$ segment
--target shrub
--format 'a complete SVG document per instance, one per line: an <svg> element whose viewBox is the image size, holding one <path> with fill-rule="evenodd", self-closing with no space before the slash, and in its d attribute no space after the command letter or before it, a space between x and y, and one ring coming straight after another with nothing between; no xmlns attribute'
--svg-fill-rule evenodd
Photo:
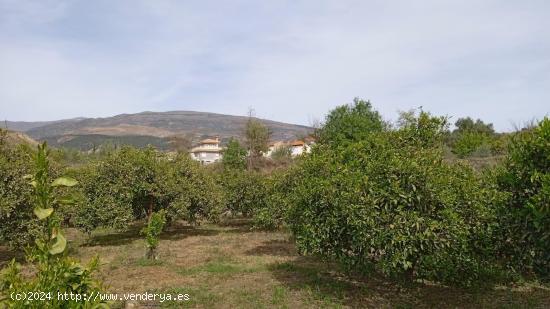
<svg viewBox="0 0 550 309"><path fill-rule="evenodd" d="M491 153L494 155L502 155L506 153L510 136L508 133L501 133L503 134L496 135L490 142Z"/></svg>
<svg viewBox="0 0 550 309"><path fill-rule="evenodd" d="M234 171L226 171L220 175L220 181L224 191L225 210L230 212L233 214L241 214L244 216L251 216L255 210L265 203L266 193L265 181L263 176L257 172L247 171Z"/></svg>
<svg viewBox="0 0 550 309"><path fill-rule="evenodd" d="M503 168L497 177L499 188L511 195L508 204L501 210L499 219L502 223L502 237L501 241L503 245L502 254L514 269L521 271L532 271L547 278L550 274L550 118L544 118L536 127L516 133L511 139L508 145L508 153Z"/></svg>
<svg viewBox="0 0 550 309"><path fill-rule="evenodd" d="M488 135L482 133L472 132L467 131L460 134L454 143L452 150L456 155L462 158L466 157L471 155L478 150L482 152L484 151L479 148L487 149L491 146L489 145L490 139ZM485 150L486 153L491 151L489 150Z"/></svg>
<svg viewBox="0 0 550 309"><path fill-rule="evenodd" d="M88 232L98 227L109 227L119 229L126 229L131 222L148 217L154 212L165 209L168 222L181 218L194 222L201 218L216 219L221 201L221 194L213 178L186 154L178 154L175 159L169 160L162 154L150 149L140 150L129 147L124 147L102 160L81 170L83 187L83 193L86 198L86 203L79 209L76 222L78 227Z"/></svg>
<svg viewBox="0 0 550 309"><path fill-rule="evenodd" d="M330 112L325 119L325 123L318 133L320 143L338 145L348 141L350 142L364 140L371 132L378 132L383 130L385 125L379 113L373 109L370 102L355 98L353 104L339 106Z"/></svg>
<svg viewBox="0 0 550 309"><path fill-rule="evenodd" d="M29 243L33 236L37 234L39 227L38 221L32 215L32 203L31 199L32 187L28 186L24 176L31 173L32 168L31 159L31 153L26 151L20 147L11 147L6 144L0 143L0 223L0 239L2 243L6 243L13 247L17 247Z"/></svg>
<svg viewBox="0 0 550 309"><path fill-rule="evenodd" d="M100 303L91 297L88 301L66 300L58 298L58 293L65 294L89 295L100 292L100 284L91 277L98 264L98 258L92 259L88 267L84 267L65 255L67 242L59 225L59 221L53 209L63 200L55 196L55 188L62 186L75 186L76 180L69 178L58 178L51 183L48 174L48 167L47 152L45 144L40 146L36 158L36 171L30 182L33 188L32 198L34 215L40 220L40 233L35 240L35 246L26 250L26 259L35 269L31 277L22 274L20 265L13 260L3 272L0 284L0 297L0 304L12 308L89 308ZM33 294L34 300L27 298L20 300L14 299L8 295L15 293Z"/></svg>
<svg viewBox="0 0 550 309"><path fill-rule="evenodd" d="M363 139L335 149L324 145L318 146L300 165L300 178L297 182L288 218L299 249L303 254L315 254L339 260L354 270L376 269L390 276L406 276L462 285L469 285L492 274L494 250L492 231L496 223L492 204L502 201L502 196L493 189L485 187L468 166L452 165L443 162L440 147L446 119L431 117L424 112L407 122L397 131L373 133Z"/></svg>
<svg viewBox="0 0 550 309"><path fill-rule="evenodd" d="M86 203L80 208L76 222L77 226L87 232L92 232L97 226L108 227L124 230L133 220L146 217L147 213L152 213L159 204L157 198L163 198L163 187L159 185L155 152L151 149L141 151L131 147L124 147L119 151L115 152L104 159L84 168L82 172L82 182L83 192L86 198Z"/></svg>
<svg viewBox="0 0 550 309"><path fill-rule="evenodd" d="M147 259L156 260L157 258L156 250L158 246L159 241L159 237L163 230L166 223L166 218L165 211L161 209L161 211L153 213L150 217L147 226L143 228L141 232L146 238L146 244L147 250L146 257Z"/></svg>
<svg viewBox="0 0 550 309"><path fill-rule="evenodd" d="M246 169L247 162L246 161L247 152L245 148L241 146L238 140L232 138L229 141L226 148L223 153L222 162L225 169L231 169L242 170Z"/></svg>
<svg viewBox="0 0 550 309"><path fill-rule="evenodd" d="M265 180L266 192L264 203L258 205L254 213L254 227L260 229L276 229L286 227L286 223L288 220L288 213L292 204L293 191L299 176L298 172L298 168L292 167L288 169L274 172L272 175Z"/></svg>
<svg viewBox="0 0 550 309"><path fill-rule="evenodd" d="M186 154L179 154L170 164L169 169L165 171L168 175L169 182L166 186L166 197L169 202L167 208L167 218L170 222L181 217L191 223L198 223L199 220L204 219L214 222L218 221L223 205L223 192L221 186L216 182L215 177Z"/></svg>

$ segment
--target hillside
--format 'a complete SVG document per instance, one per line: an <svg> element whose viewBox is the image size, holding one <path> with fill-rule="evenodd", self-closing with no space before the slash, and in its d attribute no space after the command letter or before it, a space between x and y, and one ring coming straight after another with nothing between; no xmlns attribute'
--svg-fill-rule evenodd
<svg viewBox="0 0 550 309"><path fill-rule="evenodd" d="M9 145L17 145L24 144L32 146L37 146L38 142L27 135L23 133L14 131L8 131L2 130L2 132L0 132L0 138L5 139L5 142Z"/></svg>
<svg viewBox="0 0 550 309"><path fill-rule="evenodd" d="M46 122L6 122L10 129L24 132L36 140L46 140L52 145L87 150L103 143L129 144L140 146L151 144L163 149L167 148L168 140L174 136L184 136L195 141L207 136L218 136L224 141L231 137L242 137L244 127L248 118L243 116L236 116L202 112L184 111L171 111L169 112L145 112L134 114L124 114L103 118L79 118ZM304 126L284 123L268 120L260 119L271 130L273 139L280 140L288 140L307 134L311 128Z"/></svg>

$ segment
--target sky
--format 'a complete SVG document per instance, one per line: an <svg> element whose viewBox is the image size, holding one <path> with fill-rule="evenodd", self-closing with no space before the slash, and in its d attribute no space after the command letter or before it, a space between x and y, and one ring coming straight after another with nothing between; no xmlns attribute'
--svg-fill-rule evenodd
<svg viewBox="0 0 550 309"><path fill-rule="evenodd" d="M101 117L146 111L195 110L245 116L252 107L258 117L305 125L321 120L333 107L351 102L355 96L369 101L387 120L395 119L398 112L420 107L437 115L448 115L451 122L468 115L492 123L498 131L507 131L522 123L550 114L550 1L544 0L509 1L471 0L380 1L314 0L187 1L139 0L117 1L0 0L0 119L25 121L52 120L79 117Z"/></svg>

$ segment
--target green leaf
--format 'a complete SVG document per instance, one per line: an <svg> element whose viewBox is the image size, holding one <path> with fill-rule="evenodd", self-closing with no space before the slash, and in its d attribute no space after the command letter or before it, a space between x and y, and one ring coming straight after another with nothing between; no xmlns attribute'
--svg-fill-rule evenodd
<svg viewBox="0 0 550 309"><path fill-rule="evenodd" d="M76 200L74 198L70 197L65 197L67 198L62 198L57 200L58 203L62 205L72 205L76 204Z"/></svg>
<svg viewBox="0 0 550 309"><path fill-rule="evenodd" d="M45 209L40 207L36 207L33 211L36 216L41 220L42 220L48 217L52 214L54 209L53 208L49 208Z"/></svg>
<svg viewBox="0 0 550 309"><path fill-rule="evenodd" d="M75 179L68 177L61 177L56 179L52 182L52 186L64 186L71 187L79 183Z"/></svg>
<svg viewBox="0 0 550 309"><path fill-rule="evenodd" d="M52 246L49 251L52 255L60 254L61 253L65 250L66 246L66 240L63 235L59 232L56 236L56 241Z"/></svg>

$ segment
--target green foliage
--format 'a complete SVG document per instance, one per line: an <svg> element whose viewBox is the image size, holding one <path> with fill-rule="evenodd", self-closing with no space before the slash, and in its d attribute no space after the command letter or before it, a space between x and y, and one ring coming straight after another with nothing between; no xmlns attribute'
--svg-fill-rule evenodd
<svg viewBox="0 0 550 309"><path fill-rule="evenodd" d="M45 137L45 139L51 146L66 148L95 153L98 152L110 152L125 145L143 149L153 145L156 149L167 150L173 148L172 140L165 138L152 136L134 135L130 135L116 136L96 134L88 134L86 135L76 135L69 139L63 139L58 136Z"/></svg>
<svg viewBox="0 0 550 309"><path fill-rule="evenodd" d="M213 179L194 161L185 154L178 154L173 160L168 160L162 153L158 153L150 148L143 150L128 147L124 147L104 159L81 170L83 193L86 198L84 205L79 209L76 220L76 225L83 230L89 232L98 227L109 227L121 230L126 229L132 221L144 218L156 211L166 208L168 221L180 218L193 222L200 218L206 218L214 220L219 212L219 205L221 198L221 194Z"/></svg>
<svg viewBox="0 0 550 309"><path fill-rule="evenodd" d="M0 131L0 223L0 242L9 244L12 247L17 247L29 243L39 231L39 225L32 213L32 203L31 199L32 187L27 184L28 181L24 179L24 176L31 173L32 169L31 159L32 153L19 146L15 147L2 142L2 135L6 131Z"/></svg>
<svg viewBox="0 0 550 309"><path fill-rule="evenodd" d="M192 223L196 223L201 219L206 219L212 222L216 222L219 218L223 205L223 194L221 186L217 183L215 177L186 154L180 154L172 161L171 161L165 171L168 175L168 181L165 187L166 193L165 197L168 202L167 209L167 219L172 220L182 218Z"/></svg>
<svg viewBox="0 0 550 309"><path fill-rule="evenodd" d="M475 121L469 117L464 118L459 118L455 123L456 128L455 133L473 132L487 135L491 135L495 133L493 126L493 124L485 124L482 120L478 119Z"/></svg>
<svg viewBox="0 0 550 309"><path fill-rule="evenodd" d="M454 143L452 151L457 155L462 158L466 157L472 154L480 148L485 146L488 147L490 140L489 136L483 133L474 132L466 131L459 135Z"/></svg>
<svg viewBox="0 0 550 309"><path fill-rule="evenodd" d="M269 128L256 118L250 117L249 118L246 124L245 131L246 145L248 149L249 153L252 158L257 158L262 156L268 149L268 144L270 136Z"/></svg>
<svg viewBox="0 0 550 309"><path fill-rule="evenodd" d="M277 229L285 227L289 219L288 216L292 203L292 199L294 195L293 191L300 176L299 173L299 169L291 167L290 169L275 172L265 180L265 187L267 192L263 203L257 205L253 215L254 215L254 227L261 229Z"/></svg>
<svg viewBox="0 0 550 309"><path fill-rule="evenodd" d="M372 132L379 132L383 130L385 125L379 113L373 109L370 102L355 98L353 104L339 106L330 112L326 117L324 125L318 132L320 143L337 145L348 142L353 142L363 140L369 136Z"/></svg>
<svg viewBox="0 0 550 309"><path fill-rule="evenodd" d="M266 193L266 186L264 176L256 172L248 171L226 171L220 175L220 181L224 191L225 195L224 199L225 203L225 210L229 211L233 214L241 214L245 216L251 216L255 210L265 203Z"/></svg>
<svg viewBox="0 0 550 309"><path fill-rule="evenodd" d="M436 118L422 112L401 125L399 131L375 132L337 149L326 145L319 145L299 166L300 179L295 182L288 219L299 249L302 253L319 255L339 260L355 270L375 269L391 276L405 276L427 279L460 285L469 285L493 275L496 268L492 262L495 247L492 241L492 231L496 223L495 214L491 206L502 201L504 197L493 189L485 187L469 167L448 164L443 161L440 146L446 125L445 118Z"/></svg>
<svg viewBox="0 0 550 309"><path fill-rule="evenodd" d="M62 186L71 187L78 183L72 178L58 178L51 183L48 175L49 165L47 157L48 153L45 144L38 147L36 158L36 171L34 176L28 177L33 188L32 197L34 212L40 223L40 233L35 240L35 246L27 249L26 254L27 261L35 270L31 277L22 274L21 267L14 259L2 273L2 278L0 282L0 296L0 303L11 308L90 308L100 303L92 298L88 301L62 300L58 297L58 293L70 293L82 295L100 292L100 284L91 277L93 272L98 266L98 258L93 259L86 268L65 255L67 242L59 226L59 219L55 216L54 208L59 204L60 200L55 193L56 187ZM30 293L34 298L25 297L22 301L11 297L11 293L24 293L27 297Z"/></svg>
<svg viewBox="0 0 550 309"><path fill-rule="evenodd" d="M546 117L536 127L516 133L511 139L508 150L508 155L503 167L498 176L498 184L500 189L509 193L511 197L506 207L501 209L500 218L502 225L502 233L503 255L517 271L533 271L538 274L546 277L550 276L550 119Z"/></svg>
<svg viewBox="0 0 550 309"><path fill-rule="evenodd" d="M86 202L79 210L76 221L77 226L85 231L89 232L100 226L124 230L135 219L144 218L149 213L155 211L159 201L163 196L163 186L158 178L160 169L157 165L156 153L150 148L142 151L129 147L124 147L119 151L115 152L106 158L83 169L81 179L84 194L86 198Z"/></svg>
<svg viewBox="0 0 550 309"><path fill-rule="evenodd" d="M461 158L472 156L480 157L489 156L495 154L501 154L503 149L502 144L504 141L496 135L492 124L486 124L478 118L475 122L471 117L460 118L455 122L456 129L449 135L447 143L452 147L452 152Z"/></svg>
<svg viewBox="0 0 550 309"><path fill-rule="evenodd" d="M246 158L247 152L245 148L241 146L238 140L233 138L229 140L226 148L223 153L222 164L223 162L224 169L231 169L242 170L246 169Z"/></svg>
<svg viewBox="0 0 550 309"><path fill-rule="evenodd" d="M146 257L153 260L157 259L156 250L158 246L159 241L159 237L163 230L166 223L166 214L164 210L153 213L149 219L147 226L142 229L141 233L146 236L146 240L147 252Z"/></svg>
<svg viewBox="0 0 550 309"><path fill-rule="evenodd" d="M494 136L494 138L490 141L490 145L491 153L494 155L502 155L506 153L508 146L508 145L510 138L510 134L506 133L502 133Z"/></svg>

